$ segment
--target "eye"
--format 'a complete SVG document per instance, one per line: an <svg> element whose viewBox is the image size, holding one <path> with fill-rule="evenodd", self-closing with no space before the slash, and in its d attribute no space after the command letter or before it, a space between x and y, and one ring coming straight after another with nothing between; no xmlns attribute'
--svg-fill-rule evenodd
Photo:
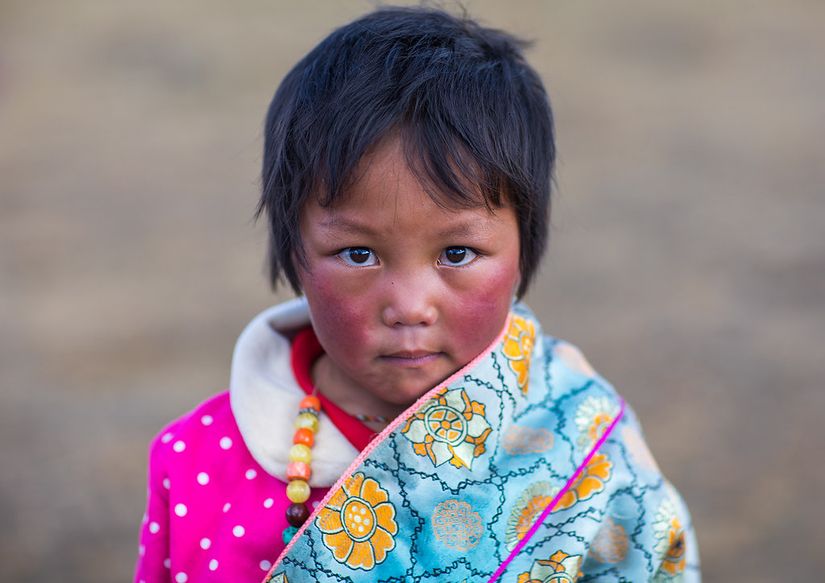
<svg viewBox="0 0 825 583"><path fill-rule="evenodd" d="M378 262L374 252L368 248L360 247L350 247L340 251L337 255L346 265L354 267L359 267L376 265Z"/></svg>
<svg viewBox="0 0 825 583"><path fill-rule="evenodd" d="M439 257L438 262L441 265L456 267L466 265L473 261L478 255L476 252L468 247L459 246L446 247Z"/></svg>

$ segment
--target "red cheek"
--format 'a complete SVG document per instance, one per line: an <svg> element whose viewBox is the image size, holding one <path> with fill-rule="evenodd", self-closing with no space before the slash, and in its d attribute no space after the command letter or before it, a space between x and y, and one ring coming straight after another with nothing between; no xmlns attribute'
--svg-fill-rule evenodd
<svg viewBox="0 0 825 583"><path fill-rule="evenodd" d="M472 289L464 293L456 295L453 301L454 313L463 314L466 316L453 321L458 333L457 337L464 339L478 351L484 350L500 331L508 314L518 276L518 269L510 264L486 270L483 282L477 282Z"/></svg>
<svg viewBox="0 0 825 583"><path fill-rule="evenodd" d="M328 352L334 352L337 346L364 346L368 339L372 313L369 309L369 298L355 290L349 290L346 286L342 286L340 278L325 277L323 273L316 272L307 279L304 291L311 308L314 327L320 342Z"/></svg>

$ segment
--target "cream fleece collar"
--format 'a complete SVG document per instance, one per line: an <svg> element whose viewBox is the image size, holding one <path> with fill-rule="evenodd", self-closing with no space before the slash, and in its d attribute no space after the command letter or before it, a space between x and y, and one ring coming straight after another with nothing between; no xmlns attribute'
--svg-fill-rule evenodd
<svg viewBox="0 0 825 583"><path fill-rule="evenodd" d="M310 323L308 306L304 298L297 298L269 308L255 316L239 336L233 355L229 390L231 408L245 443L254 459L270 474L285 481L286 465L294 431L293 422L298 412L299 402L305 395L294 376L291 365L291 343L283 333L303 327ZM311 487L328 487L335 483L358 454L357 450L322 411L313 451Z"/></svg>

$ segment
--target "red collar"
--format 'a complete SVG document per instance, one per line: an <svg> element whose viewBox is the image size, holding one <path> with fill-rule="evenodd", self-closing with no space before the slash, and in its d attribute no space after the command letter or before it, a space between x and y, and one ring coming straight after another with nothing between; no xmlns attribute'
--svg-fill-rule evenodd
<svg viewBox="0 0 825 583"><path fill-rule="evenodd" d="M298 332L292 340L291 351L291 363L294 375L298 383L307 394L312 394L315 388L312 381L311 370L314 363L324 352L311 326L307 326ZM328 417L354 447L361 451L378 434L356 418L346 412L322 394L318 393L322 408Z"/></svg>

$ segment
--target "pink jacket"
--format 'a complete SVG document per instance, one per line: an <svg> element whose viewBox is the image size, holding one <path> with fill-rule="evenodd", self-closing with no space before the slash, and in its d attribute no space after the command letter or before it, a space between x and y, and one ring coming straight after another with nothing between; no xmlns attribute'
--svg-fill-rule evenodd
<svg viewBox="0 0 825 583"><path fill-rule="evenodd" d="M135 582L261 581L285 545L281 533L288 526L284 515L287 507L285 469L299 402L305 393L298 384L291 366L290 334L309 323L306 305L303 300L294 300L262 311L242 332L235 347L229 391L218 394L164 428L150 446L146 513L141 527L139 553L135 576ZM310 504L317 503L359 453L340 430L323 412L313 452Z"/></svg>

